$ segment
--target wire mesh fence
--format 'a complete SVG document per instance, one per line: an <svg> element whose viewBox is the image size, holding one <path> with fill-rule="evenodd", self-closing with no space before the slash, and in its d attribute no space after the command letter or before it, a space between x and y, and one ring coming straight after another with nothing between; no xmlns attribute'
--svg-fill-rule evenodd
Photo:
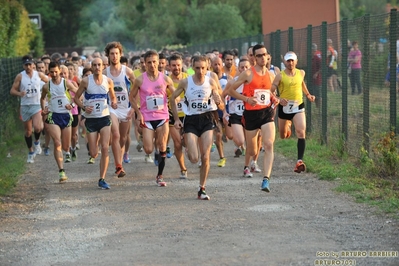
<svg viewBox="0 0 399 266"><path fill-rule="evenodd" d="M14 122L19 113L19 107L18 98L11 95L10 92L11 87L16 76L23 68L22 67L21 58L4 58L0 60L0 97L1 101L0 108L0 144L4 142L11 137L13 133L11 129L16 127L11 127L10 124Z"/></svg>
<svg viewBox="0 0 399 266"><path fill-rule="evenodd" d="M397 115L399 86L397 80L399 73L399 50L397 10L393 9L390 13L373 16L368 15L352 20L343 20L337 23L329 24L323 23L318 26L309 25L307 28L294 30L290 28L285 31L278 30L266 35L251 36L201 45L190 46L186 49L192 54L196 52L204 53L216 48L220 51L237 48L242 56L246 54L248 47L257 43L263 43L272 55L272 64L276 66L282 66L282 56L288 51L294 51L298 57L298 68L305 70L307 74L305 78L309 90L316 95L317 104L306 103L307 129L308 137L318 139L321 143L346 151L355 156L360 156L361 149L370 150L370 145L380 139L383 134L392 130L398 133L399 120ZM321 81L319 86L314 85L312 69L312 59L316 52L321 58ZM360 52L362 56L360 64L351 62Z"/></svg>

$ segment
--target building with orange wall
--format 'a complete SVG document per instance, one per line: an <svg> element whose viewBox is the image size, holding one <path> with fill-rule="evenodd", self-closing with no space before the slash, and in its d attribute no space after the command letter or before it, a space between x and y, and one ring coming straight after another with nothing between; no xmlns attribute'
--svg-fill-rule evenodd
<svg viewBox="0 0 399 266"><path fill-rule="evenodd" d="M267 0L261 0L262 18L262 30L263 34L268 34L277 30L285 31L290 27L296 29L305 28L309 25L318 26L324 21L328 23L334 23L339 21L339 0L279 0L275 1Z"/></svg>

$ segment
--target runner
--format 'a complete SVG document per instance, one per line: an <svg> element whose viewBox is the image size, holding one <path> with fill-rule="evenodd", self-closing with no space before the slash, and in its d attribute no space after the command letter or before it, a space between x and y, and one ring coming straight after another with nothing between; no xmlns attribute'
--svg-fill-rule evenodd
<svg viewBox="0 0 399 266"><path fill-rule="evenodd" d="M10 94L16 96L20 97L20 116L24 124L25 134L25 141L29 150L27 163L34 163L34 157L42 152L40 145L40 137L43 127L43 123L41 115L40 94L41 90L40 83L42 81L47 83L48 79L44 73L38 72L33 69L34 62L31 56L27 55L22 57L22 61L24 70L17 75L10 90ZM34 127L34 132L35 140L32 144L32 133Z"/></svg>
<svg viewBox="0 0 399 266"><path fill-rule="evenodd" d="M262 135L263 148L265 148L264 161L264 175L261 187L262 191L270 192L269 180L271 174L274 157L274 151L273 147L275 138L274 109L275 100L272 94L272 86L270 75L266 65L268 56L267 51L264 45L258 44L252 48L256 63L251 69L245 71L240 74L236 82L232 84L229 90L229 95L239 100L244 101L245 109L242 120L245 128L245 133L247 144L247 148L246 152L253 157L259 150L257 139L260 132ZM244 86L242 94L236 91L244 83ZM243 169L249 166L246 164Z"/></svg>
<svg viewBox="0 0 399 266"><path fill-rule="evenodd" d="M109 162L109 154L108 150L111 132L111 121L109 109L107 101L109 96L111 103L111 107L116 110L117 106L117 99L113 90L114 85L111 79L102 74L103 68L103 64L101 58L95 58L92 62L92 70L93 74L83 78L74 99L75 101L84 112L84 116L86 119L85 123L91 158L96 158L98 155L98 140L101 144L100 177L98 182L98 186L103 189L111 189L104 179L106 174ZM83 103L79 100L84 92L84 98Z"/></svg>
<svg viewBox="0 0 399 266"><path fill-rule="evenodd" d="M296 136L298 137L297 147L298 153L298 160L294 169L295 172L300 173L306 171L306 166L303 162L303 158L305 150L306 120L303 98L303 93L305 94L308 100L312 102L315 101L315 96L310 94L304 81L305 71L296 68L298 60L296 54L291 51L285 54L284 59L286 68L278 74L274 80L272 85L274 89L278 89L280 97L280 105L278 109L278 122L280 137L283 139L291 137L291 124L294 123Z"/></svg>
<svg viewBox="0 0 399 266"><path fill-rule="evenodd" d="M154 144L153 139L156 139L156 146L160 152L160 158L158 166L158 173L156 177L156 182L158 186L162 187L166 186L166 182L163 179L163 172L165 165L166 151L166 147L169 130L168 122L169 118L167 96L167 90L173 93L174 89L172 80L158 70L159 57L157 51L151 50L146 52L144 56L146 72L136 79L133 84L132 91L129 96L131 104L137 115L137 119L142 128L143 136L144 151L148 154L151 154L154 148ZM138 93L140 97L140 109L138 105L135 98Z"/></svg>
<svg viewBox="0 0 399 266"><path fill-rule="evenodd" d="M123 46L118 42L109 42L105 48L105 54L109 60L110 66L105 69L104 74L113 81L115 96L116 94L118 109L110 109L110 115L112 122L111 128L112 144L111 144L114 157L115 169L116 169L115 174L119 177L124 177L126 174L122 166L122 161L128 132L131 125L131 120L133 116L133 111L130 106L129 97L129 91L130 87L128 86L127 81L133 82L135 78L132 70L124 65L120 64L120 58L123 52Z"/></svg>
<svg viewBox="0 0 399 266"><path fill-rule="evenodd" d="M179 164L180 168L180 179L187 179L187 169L185 165L183 150L182 138L181 131L174 127L175 122L174 117L170 109L169 112L169 126L170 124L169 132L172 139L174 143L174 154ZM172 79L175 88L177 88L181 80L188 77L187 73L182 72L182 64L183 58L178 54L174 54L169 57L169 64L171 68L170 78ZM179 96L179 100L180 100L177 104L177 109L179 118L182 122L185 115L182 107L184 103L184 91Z"/></svg>
<svg viewBox="0 0 399 266"><path fill-rule="evenodd" d="M202 163L200 171L200 180L198 192L198 199L205 200L211 200L205 191L206 183L209 172L210 164L210 151L213 141L213 133L215 125L215 115L211 112L224 108L224 103L220 95L221 93L215 80L206 76L207 70L207 59L203 56L196 56L193 60L193 67L195 74L183 80L179 83L178 87L171 97L171 106L175 122L175 127L179 130L183 129L183 124L179 117L176 100L183 92L185 94L183 109L186 116L184 120L184 139L186 144L188 157L191 162L195 164L199 161L198 147L199 145L200 156Z"/></svg>
<svg viewBox="0 0 399 266"><path fill-rule="evenodd" d="M63 154L62 150L68 154L69 154L71 139L71 126L73 121L73 117L71 111L75 106L71 98L70 92L76 92L78 88L69 81L60 76L60 66L58 62L50 62L49 69L51 80L43 86L41 97L42 116L47 116L46 122L48 133L52 138L54 145L54 155L59 171L59 183L65 182L68 178L65 172L63 162ZM46 99L47 97L48 107L45 106Z"/></svg>

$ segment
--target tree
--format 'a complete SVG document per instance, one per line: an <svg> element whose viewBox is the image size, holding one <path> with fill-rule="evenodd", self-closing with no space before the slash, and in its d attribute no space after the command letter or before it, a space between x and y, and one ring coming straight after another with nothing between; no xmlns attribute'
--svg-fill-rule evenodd
<svg viewBox="0 0 399 266"><path fill-rule="evenodd" d="M245 35L245 23L236 7L221 3L215 4L207 4L201 10L193 6L190 9L190 23L186 24L190 37L190 43L201 43L212 42L218 40L229 39Z"/></svg>

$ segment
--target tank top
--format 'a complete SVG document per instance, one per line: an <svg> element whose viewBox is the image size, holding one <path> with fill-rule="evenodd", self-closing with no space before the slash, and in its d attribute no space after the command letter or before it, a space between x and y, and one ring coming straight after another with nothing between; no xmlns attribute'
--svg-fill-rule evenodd
<svg viewBox="0 0 399 266"><path fill-rule="evenodd" d="M25 71L21 72L22 77L20 85L20 91L26 91L26 95L22 97L21 98L21 105L40 105L41 92L41 88L40 85L41 79L37 71L33 71L32 74L32 78L27 75Z"/></svg>
<svg viewBox="0 0 399 266"><path fill-rule="evenodd" d="M102 75L102 83L99 85L96 84L94 80L93 75L88 75L88 83L87 88L84 94L84 98L83 103L84 106L92 106L94 107L93 111L89 114L85 112L84 115L87 118L99 118L104 117L109 115L108 99L109 87L107 76Z"/></svg>
<svg viewBox="0 0 399 266"><path fill-rule="evenodd" d="M52 80L50 78L49 85L49 90L47 96L49 105L48 106L50 112L57 113L68 113L70 112L65 106L70 103L70 98L68 98L66 93L67 89L66 84L64 78L61 78L61 80L59 84L54 84Z"/></svg>
<svg viewBox="0 0 399 266"><path fill-rule="evenodd" d="M185 101L183 106L183 110L186 115L196 115L205 113L211 111L217 110L216 104L211 96L212 94L212 89L210 83L210 79L207 75L202 85L196 85L193 80L193 76L189 76L187 79L188 82L187 87L185 94Z"/></svg>
<svg viewBox="0 0 399 266"><path fill-rule="evenodd" d="M240 116L242 116L244 109L244 103L243 101L230 96L228 103L229 114L236 114ZM242 94L244 85L242 84L235 90L239 93ZM235 82L238 78L238 76L234 78L234 80Z"/></svg>
<svg viewBox="0 0 399 266"><path fill-rule="evenodd" d="M110 67L106 67L106 72L108 77L113 80L114 86L114 90L117 101L118 109L126 109L130 108L129 95L129 86L126 81L126 67L125 65L121 65L122 67L120 73L117 77L115 77L111 74Z"/></svg>
<svg viewBox="0 0 399 266"><path fill-rule="evenodd" d="M167 119L169 118L168 106L167 91L166 93L167 84L163 73L159 72L157 80L151 81L148 77L147 72L142 73L143 80L142 84L139 89L140 101L141 105L140 109L144 119L144 121L151 121Z"/></svg>
<svg viewBox="0 0 399 266"><path fill-rule="evenodd" d="M303 101L303 96L302 87L303 77L301 74L299 69L295 69L295 75L291 77L287 75L284 70L281 73L281 80L279 85L278 88L281 99L282 98L293 101L297 101L300 105Z"/></svg>
<svg viewBox="0 0 399 266"><path fill-rule="evenodd" d="M246 102L244 103L245 107L245 110L260 110L271 106L270 96L271 94L271 82L268 71L265 72L265 75L261 76L256 73L255 67L251 67L252 74L252 80L249 84L244 84L243 92L242 94L247 97L256 97L258 102L254 107Z"/></svg>

